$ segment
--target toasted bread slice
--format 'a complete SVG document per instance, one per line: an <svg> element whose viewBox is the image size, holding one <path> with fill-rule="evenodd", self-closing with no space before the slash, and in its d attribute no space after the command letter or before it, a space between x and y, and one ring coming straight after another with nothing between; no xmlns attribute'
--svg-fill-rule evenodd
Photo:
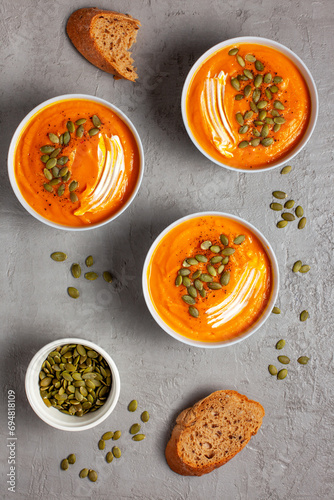
<svg viewBox="0 0 334 500"><path fill-rule="evenodd" d="M131 57L129 50L136 40L137 32L140 26L140 22L128 15L122 14L116 12L94 8L82 8L72 13L67 23L67 33L72 42L79 52L90 62L102 70L114 75L115 79L125 78L134 82L137 77L136 70L132 65L134 61Z"/></svg>
<svg viewBox="0 0 334 500"><path fill-rule="evenodd" d="M251 400L235 391L221 390L213 393L204 399L198 402L191 408L184 410L178 417L165 451L167 462L171 469L178 474L200 476L209 472L223 465L244 448L251 438L259 430L265 412L260 403Z"/></svg>

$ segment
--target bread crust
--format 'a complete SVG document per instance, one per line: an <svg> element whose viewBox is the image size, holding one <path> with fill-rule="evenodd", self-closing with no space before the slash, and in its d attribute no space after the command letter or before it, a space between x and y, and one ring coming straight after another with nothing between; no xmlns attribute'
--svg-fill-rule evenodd
<svg viewBox="0 0 334 500"><path fill-rule="evenodd" d="M130 77L124 73L121 72L105 58L98 48L91 33L91 28L93 20L96 16L105 15L114 15L117 20L124 20L132 22L136 31L141 25L138 20L128 15L108 10L104 10L96 8L82 8L72 13L68 20L66 28L68 36L76 48L87 60L100 69L106 72L114 75L115 79L119 79L123 78L133 81L137 78L135 71L132 77Z"/></svg>
<svg viewBox="0 0 334 500"><path fill-rule="evenodd" d="M197 402L193 407L183 410L176 419L176 424L172 432L171 438L167 444L165 452L166 459L168 464L173 471L181 475L201 476L210 472L226 463L245 447L253 435L255 435L262 424L262 420L265 413L264 409L261 404L255 401L251 400L235 391L217 391L211 394L207 397ZM244 401L247 406L253 405L257 412L259 413L258 418L257 428L249 432L245 437L244 442L239 444L239 449L233 453L231 453L226 457L216 461L214 459L206 465L200 465L193 463L185 462L180 444L181 439L184 433L190 428L195 427L199 416L199 411L203 404L211 400L215 401L222 397L226 398L227 395L237 397L239 401Z"/></svg>

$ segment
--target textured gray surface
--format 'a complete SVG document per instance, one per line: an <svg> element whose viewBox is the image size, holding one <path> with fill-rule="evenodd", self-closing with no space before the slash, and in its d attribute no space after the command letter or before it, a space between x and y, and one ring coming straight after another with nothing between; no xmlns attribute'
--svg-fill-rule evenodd
<svg viewBox="0 0 334 500"><path fill-rule="evenodd" d="M333 499L333 449L333 278L332 267L333 233L332 188L334 180L332 142L333 87L332 66L334 17L332 1L216 0L174 0L100 1L98 6L130 13L142 22L134 55L140 78L136 84L116 80L95 68L78 54L65 35L65 22L71 12L90 3L60 0L3 0L0 5L1 81L1 221L1 378L2 382L1 447L1 498L44 500L82 498L157 499L161 500L192 499ZM261 330L244 342L225 349L203 350L182 345L165 334L155 323L146 309L141 290L141 268L151 242L165 226L185 214L203 210L229 211L247 219L264 233L277 253L281 274L279 304L284 314L270 317ZM193 146L182 126L179 103L183 82L193 62L212 45L238 35L264 36L284 43L303 59L315 78L320 98L320 115L314 135L302 153L293 162L293 172L282 177L278 170L251 175L229 172L207 161ZM93 94L108 100L127 113L140 132L146 156L146 169L142 187L132 206L116 221L100 229L82 233L58 231L41 224L24 211L11 190L6 172L6 158L11 136L25 114L48 97L75 92ZM108 421L90 432L69 434L53 429L38 419L29 406L24 393L25 368L36 350L53 339L73 335L97 342L111 354L119 369L122 383L119 403ZM165 463L164 450L176 414L213 390L222 388L234 389L261 402L267 412L260 432L240 454L219 470L200 478L181 477L173 473ZM68 253L70 263L94 254L97 270L111 269L117 278L114 288L107 288L100 282L82 284L82 299L74 302L64 293L70 282L69 263L57 265L48 258L51 252L59 249ZM298 231L295 225L281 231L275 228L276 215L268 209L272 189L284 189L304 206L309 223L304 231ZM6 415L7 389L14 389L17 400L16 494L7 492L8 457ZM147 440L133 444L126 431L136 418L127 412L127 404L134 396L152 417L147 426ZM122 428L122 458L107 466L96 444L104 430ZM287 339L286 353L294 360L287 379L280 383L268 376L267 365L276 359L275 343L281 336ZM313 270L305 276L295 276L290 269L297 257L311 264ZM101 474L96 484L78 478L78 471L85 466L95 468ZM66 472L60 472L59 461L73 451L78 455L77 464ZM297 366L296 358L303 353L312 357L308 367ZM299 323L298 314L305 307L311 313L307 323Z"/></svg>

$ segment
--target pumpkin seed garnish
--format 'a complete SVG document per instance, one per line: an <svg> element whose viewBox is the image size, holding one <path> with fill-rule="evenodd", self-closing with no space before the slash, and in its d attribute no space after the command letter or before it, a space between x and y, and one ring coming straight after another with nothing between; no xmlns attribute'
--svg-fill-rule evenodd
<svg viewBox="0 0 334 500"><path fill-rule="evenodd" d="M256 57L252 54L247 54L245 57L245 59L249 62L254 62L256 61Z"/></svg>
<svg viewBox="0 0 334 500"><path fill-rule="evenodd" d="M277 307L276 306L272 309L272 313L276 314L280 314L281 312L281 310Z"/></svg>
<svg viewBox="0 0 334 500"><path fill-rule="evenodd" d="M216 282L211 282L213 283L208 283L208 288L210 288L212 290L217 290L222 289L222 285L220 283Z"/></svg>
<svg viewBox="0 0 334 500"><path fill-rule="evenodd" d="M97 128L93 128L88 131L88 132L90 136L91 137L97 135L99 133L99 129Z"/></svg>
<svg viewBox="0 0 334 500"><path fill-rule="evenodd" d="M267 147L273 144L274 140L272 137L268 137L261 140L261 144L266 147Z"/></svg>
<svg viewBox="0 0 334 500"><path fill-rule="evenodd" d="M290 362L290 360L288 356L280 355L281 356L277 356L279 357L277 358L280 363L285 364L289 364Z"/></svg>
<svg viewBox="0 0 334 500"><path fill-rule="evenodd" d="M303 208L301 206L297 206L295 210L295 213L298 218L301 218L303 216L304 212Z"/></svg>
<svg viewBox="0 0 334 500"><path fill-rule="evenodd" d="M306 221L306 217L302 217L299 222L298 225L298 229L302 229L305 228L307 220Z"/></svg>
<svg viewBox="0 0 334 500"><path fill-rule="evenodd" d="M72 203L76 203L78 201L78 197L76 193L74 192L70 192L70 199Z"/></svg>
<svg viewBox="0 0 334 500"><path fill-rule="evenodd" d="M198 261L196 259L191 257L192 258L187 258L186 260L187 262L190 266L195 265L199 264L198 263Z"/></svg>
<svg viewBox="0 0 334 500"><path fill-rule="evenodd" d="M285 212L281 214L282 218L287 221L293 221L295 220L295 216L293 214L286 212Z"/></svg>
<svg viewBox="0 0 334 500"><path fill-rule="evenodd" d="M194 285L197 290L201 291L203 289L203 285L202 281L201 281L198 279L197 278L194 282Z"/></svg>
<svg viewBox="0 0 334 500"><path fill-rule="evenodd" d="M281 101L275 100L273 104L275 106L273 107L280 110L284 110L285 109L284 105L280 102Z"/></svg>
<svg viewBox="0 0 334 500"><path fill-rule="evenodd" d="M211 275L205 273L201 274L201 275L199 279L203 282L209 283L213 281L213 279Z"/></svg>
<svg viewBox="0 0 334 500"><path fill-rule="evenodd" d="M233 254L234 254L235 250L236 249L229 247L227 247L223 249L221 253L223 253L221 254L225 256L229 256Z"/></svg>
<svg viewBox="0 0 334 500"><path fill-rule="evenodd" d="M175 286L178 287L182 284L182 276L180 275L179 274L176 278L175 282Z"/></svg>
<svg viewBox="0 0 334 500"><path fill-rule="evenodd" d="M50 156L48 155L42 155L41 158L40 158L43 163L45 163L49 160Z"/></svg>
<svg viewBox="0 0 334 500"><path fill-rule="evenodd" d="M198 270L194 272L191 277L194 281L195 280L201 275L201 271L199 270Z"/></svg>
<svg viewBox="0 0 334 500"><path fill-rule="evenodd" d="M210 275L212 276L216 276L217 274L217 272L215 268L213 267L215 266L210 265L208 267L207 265L207 270Z"/></svg>
<svg viewBox="0 0 334 500"><path fill-rule="evenodd" d="M298 363L303 364L301 365L306 365L308 362L310 358L306 356L302 356L297 359Z"/></svg>
<svg viewBox="0 0 334 500"><path fill-rule="evenodd" d="M136 400L132 400L129 404L128 406L128 410L131 412L137 411L136 410L138 406L138 402Z"/></svg>
<svg viewBox="0 0 334 500"><path fill-rule="evenodd" d="M282 125L276 124L275 124L273 128L273 131L276 132L280 130L281 126Z"/></svg>
<svg viewBox="0 0 334 500"><path fill-rule="evenodd" d="M187 276L190 275L191 271L190 270L186 268L183 268L179 270L178 273L179 275L183 277L183 276Z"/></svg>
<svg viewBox="0 0 334 500"><path fill-rule="evenodd" d="M193 306L190 306L188 309L189 314L193 317L195 318L199 317L199 312L197 308Z"/></svg>
<svg viewBox="0 0 334 500"><path fill-rule="evenodd" d="M239 124L242 125L244 124L244 120L243 116L241 112L237 112L235 116L236 119Z"/></svg>
<svg viewBox="0 0 334 500"><path fill-rule="evenodd" d="M247 97L249 96L252 90L252 87L250 85L246 85L243 91L244 92L244 96Z"/></svg>
<svg viewBox="0 0 334 500"><path fill-rule="evenodd" d="M86 468L84 468L80 471L79 476L81 478L86 478L88 476L89 470Z"/></svg>
<svg viewBox="0 0 334 500"><path fill-rule="evenodd" d="M45 145L46 146L42 146L40 149L41 152L48 155L52 153L55 149L56 148L50 145Z"/></svg>
<svg viewBox="0 0 334 500"><path fill-rule="evenodd" d="M249 104L252 111L256 113L258 113L258 109L255 103L256 102L251 101Z"/></svg>
<svg viewBox="0 0 334 500"><path fill-rule="evenodd" d="M201 249L204 250L208 250L212 244L212 242L208 240L207 240L201 243Z"/></svg>
<svg viewBox="0 0 334 500"><path fill-rule="evenodd" d="M287 220L282 220L280 221L275 225L279 228L283 228L287 226L288 222Z"/></svg>
<svg viewBox="0 0 334 500"><path fill-rule="evenodd" d="M148 411L144 411L141 415L141 420L145 423L149 421L150 416Z"/></svg>
<svg viewBox="0 0 334 500"><path fill-rule="evenodd" d="M284 347L286 343L284 339L279 340L276 344L276 346L275 346L277 350L281 350L283 347L284 349Z"/></svg>
<svg viewBox="0 0 334 500"><path fill-rule="evenodd" d="M309 272L310 268L310 266L308 265L302 265L299 270L299 272L304 274L305 273Z"/></svg>
<svg viewBox="0 0 334 500"><path fill-rule="evenodd" d="M51 158L46 162L45 167L50 170L51 169L55 167L57 163L57 159L55 158Z"/></svg>
<svg viewBox="0 0 334 500"><path fill-rule="evenodd" d="M187 290L189 295L193 298L197 298L197 291L195 287L191 285L189 286L188 286Z"/></svg>
<svg viewBox="0 0 334 500"><path fill-rule="evenodd" d="M96 482L98 478L98 476L97 472L93 470L89 470L88 477L89 480L93 482Z"/></svg>
<svg viewBox="0 0 334 500"><path fill-rule="evenodd" d="M211 258L210 261L211 264L215 264L221 262L223 258L222 256L215 256Z"/></svg>
<svg viewBox="0 0 334 500"><path fill-rule="evenodd" d="M281 211L283 208L282 204L278 203L271 203L270 206L271 209L275 211Z"/></svg>
<svg viewBox="0 0 334 500"><path fill-rule="evenodd" d="M59 262L65 261L67 259L67 255L65 253L61 252L53 252L51 255L52 260Z"/></svg>
<svg viewBox="0 0 334 500"><path fill-rule="evenodd" d="M71 182L69 186L69 191L71 192L75 190L75 188L76 190L78 186L78 182L74 180L72 181Z"/></svg>
<svg viewBox="0 0 334 500"><path fill-rule="evenodd" d="M261 96L261 92L260 90L256 88L253 92L252 98L254 103L258 103L259 100Z"/></svg>
<svg viewBox="0 0 334 500"><path fill-rule="evenodd" d="M189 295L184 295L181 297L184 302L189 305L194 305L196 302L194 298Z"/></svg>
<svg viewBox="0 0 334 500"><path fill-rule="evenodd" d="M253 74L250 70L246 69L243 72L246 77L251 80L255 79L254 78L254 75Z"/></svg>
<svg viewBox="0 0 334 500"><path fill-rule="evenodd" d="M98 116L97 115L93 115L92 120L94 127L99 128L100 128L102 124Z"/></svg>
<svg viewBox="0 0 334 500"><path fill-rule="evenodd" d="M275 76L273 80L275 84L276 83L281 83L283 80L283 78L279 76Z"/></svg>
<svg viewBox="0 0 334 500"><path fill-rule="evenodd" d="M57 193L59 197L63 195L65 191L65 185L63 184L60 186L59 187L57 191Z"/></svg>
<svg viewBox="0 0 334 500"><path fill-rule="evenodd" d="M69 132L67 130L63 135L63 144L66 145L70 142L71 137Z"/></svg>
<svg viewBox="0 0 334 500"><path fill-rule="evenodd" d="M220 240L223 245L226 246L229 244L229 241L227 236L223 234L220 235Z"/></svg>
<svg viewBox="0 0 334 500"><path fill-rule="evenodd" d="M234 89L238 91L240 90L240 83L238 79L236 78L231 78L231 84Z"/></svg>
<svg viewBox="0 0 334 500"><path fill-rule="evenodd" d="M276 367L273 365L269 365L268 368L269 373L273 376L277 375L278 371Z"/></svg>
<svg viewBox="0 0 334 500"><path fill-rule="evenodd" d="M281 380L285 379L288 373L288 370L287 369L283 369L279 371L277 375L277 379L280 380Z"/></svg>
<svg viewBox="0 0 334 500"><path fill-rule="evenodd" d="M63 156L58 159L57 160L57 164L61 166L65 165L68 161L70 159L66 156Z"/></svg>
<svg viewBox="0 0 334 500"><path fill-rule="evenodd" d="M78 278L81 276L81 268L79 264L75 263L76 264L72 264L71 271L73 277L77 279Z"/></svg>
<svg viewBox="0 0 334 500"><path fill-rule="evenodd" d="M75 299L79 298L80 294L78 290L74 287L68 287L68 294L71 298Z"/></svg>
<svg viewBox="0 0 334 500"><path fill-rule="evenodd" d="M61 148L59 148L55 149L50 155L50 158L54 158L58 156L58 155L61 151Z"/></svg>
<svg viewBox="0 0 334 500"><path fill-rule="evenodd" d="M288 196L287 195L285 192L281 191L275 191L272 193L275 198L280 199L284 199Z"/></svg>
<svg viewBox="0 0 334 500"><path fill-rule="evenodd" d="M78 138L82 138L84 133L84 129L83 125L82 125L78 126L78 127L76 131L76 135Z"/></svg>
<svg viewBox="0 0 334 500"><path fill-rule="evenodd" d="M263 76L259 74L255 77L254 84L254 85L256 88L260 87L263 81Z"/></svg>
<svg viewBox="0 0 334 500"><path fill-rule="evenodd" d="M55 144L59 144L59 137L53 133L49 133L48 136L51 142Z"/></svg>
<svg viewBox="0 0 334 500"><path fill-rule="evenodd" d="M245 125L241 127L240 127L238 131L239 134L242 135L246 133L247 133L249 127L247 126L249 125Z"/></svg>
<svg viewBox="0 0 334 500"><path fill-rule="evenodd" d="M271 82L272 78L272 77L271 73L268 73L264 75L264 84L265 82L267 84Z"/></svg>
<svg viewBox="0 0 334 500"><path fill-rule="evenodd" d="M221 285L226 286L227 286L230 280L230 272L228 271L224 271L221 276L220 281Z"/></svg>
<svg viewBox="0 0 334 500"><path fill-rule="evenodd" d="M185 287L189 287L191 285L191 281L187 276L183 276L182 281L182 282Z"/></svg>
<svg viewBox="0 0 334 500"><path fill-rule="evenodd" d="M69 466L69 463L67 459L63 459L61 462L61 469L63 470L67 470Z"/></svg>
<svg viewBox="0 0 334 500"><path fill-rule="evenodd" d="M229 56L233 56L237 54L239 50L239 49L235 47L235 48L230 49L228 53Z"/></svg>
<svg viewBox="0 0 334 500"><path fill-rule="evenodd" d="M258 60L256 60L255 63L255 68L259 71L263 71L264 67L264 65Z"/></svg>
<svg viewBox="0 0 334 500"><path fill-rule="evenodd" d="M120 458L121 456L121 451L119 447L115 446L112 448L112 452L115 458Z"/></svg>
<svg viewBox="0 0 334 500"><path fill-rule="evenodd" d="M51 172L46 168L44 168L43 172L45 177L48 181L52 180L53 177Z"/></svg>
<svg viewBox="0 0 334 500"><path fill-rule="evenodd" d="M66 125L67 128L70 133L76 132L75 131L75 126L73 122L72 121L68 121Z"/></svg>
<svg viewBox="0 0 334 500"><path fill-rule="evenodd" d="M203 255L199 255L201 254L195 256L195 257L198 262L206 263L208 259Z"/></svg>
<svg viewBox="0 0 334 500"><path fill-rule="evenodd" d="M244 95L240 94L236 94L234 98L236 101L239 101L243 99L244 97Z"/></svg>
<svg viewBox="0 0 334 500"><path fill-rule="evenodd" d="M237 61L241 67L245 67L245 62L243 58L238 54L236 56Z"/></svg>
<svg viewBox="0 0 334 500"><path fill-rule="evenodd" d="M251 140L250 143L251 146L255 147L259 146L261 139L259 138L255 138Z"/></svg>
<svg viewBox="0 0 334 500"><path fill-rule="evenodd" d="M84 278L85 276L85 279L92 281L97 279L98 278L98 274L94 272L87 272L89 273L85 273Z"/></svg>
<svg viewBox="0 0 334 500"><path fill-rule="evenodd" d="M305 321L309 318L309 314L307 310L303 310L300 314L300 321L304 322Z"/></svg>

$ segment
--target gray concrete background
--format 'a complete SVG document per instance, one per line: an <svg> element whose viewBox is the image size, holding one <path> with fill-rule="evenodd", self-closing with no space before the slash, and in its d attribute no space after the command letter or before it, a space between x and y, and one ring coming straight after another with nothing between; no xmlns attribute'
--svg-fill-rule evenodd
<svg viewBox="0 0 334 500"><path fill-rule="evenodd" d="M2 388L1 445L1 498L44 500L66 499L215 499L234 500L333 499L333 299L333 209L333 150L332 146L334 18L332 0L314 1L234 0L218 1L99 0L98 6L132 14L143 23L133 53L140 77L137 83L117 81L88 63L74 48L65 35L66 20L75 9L92 5L78 0L4 0L0 3L1 89L1 181L0 192L1 214L1 384ZM141 290L141 272L144 258L154 238L170 223L183 215L203 210L227 211L247 219L262 231L271 242L279 260L281 285L278 303L283 314L273 315L255 335L232 348L210 350L191 348L172 339L155 324L146 307ZM209 162L195 148L185 133L180 114L180 98L183 82L193 62L213 44L240 35L256 35L278 40L296 52L306 63L315 78L320 98L320 116L312 139L293 162L293 172L281 177L279 170L251 175L227 171ZM40 223L24 211L11 190L6 171L6 160L10 139L21 119L35 106L53 96L74 92L92 94L111 101L128 115L140 132L146 156L146 171L140 192L129 209L113 223L89 232L75 233L55 230ZM109 352L119 368L122 383L119 403L109 419L92 431L70 434L51 428L34 415L23 392L26 365L37 350L51 340L72 335L95 341ZM172 472L164 460L164 449L177 413L216 389L234 389L261 402L267 412L261 430L246 448L225 466L202 478L182 477ZM82 262L89 253L95 257L98 272L109 268L117 278L111 289L101 282L81 283L82 298L74 302L67 297L66 289L71 283L69 269L71 262ZM294 224L283 230L275 228L276 215L268 207L273 189L282 189L303 205L308 219L307 229L299 232ZM8 389L16 391L16 494L7 492L8 456L6 414ZM121 428L123 457L108 466L96 445L103 431ZM141 443L132 443L126 431L137 418L126 411L131 398L138 399L141 410L148 409L152 418L145 428L147 439ZM287 341L285 353L293 359L287 380L279 382L269 376L266 366L276 360L275 342L283 336ZM295 277L290 267L299 258L313 266L310 274ZM84 465L98 470L100 479L94 484L77 476ZM77 463L67 472L60 471L60 460L72 452L77 453ZM67 251L68 263L54 264L49 257L54 250ZM307 368L299 366L295 359L304 353L312 358ZM299 312L307 307L311 318L305 323L299 322Z"/></svg>

